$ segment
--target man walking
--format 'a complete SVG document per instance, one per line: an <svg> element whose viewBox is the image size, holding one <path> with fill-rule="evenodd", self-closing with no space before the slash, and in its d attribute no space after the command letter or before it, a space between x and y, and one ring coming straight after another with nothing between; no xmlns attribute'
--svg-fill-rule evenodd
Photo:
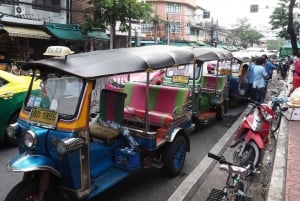
<svg viewBox="0 0 300 201"><path fill-rule="evenodd" d="M264 99L266 92L266 84L265 80L268 79L268 75L265 68L266 61L265 57L258 57L256 60L256 62L253 71L253 89L255 90L256 94L256 101L261 103L265 100Z"/></svg>

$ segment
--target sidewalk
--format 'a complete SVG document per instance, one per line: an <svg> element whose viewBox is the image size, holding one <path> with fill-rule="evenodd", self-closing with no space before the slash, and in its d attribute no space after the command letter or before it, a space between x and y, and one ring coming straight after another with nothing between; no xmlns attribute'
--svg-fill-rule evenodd
<svg viewBox="0 0 300 201"><path fill-rule="evenodd" d="M255 201L300 201L300 121L289 121L283 116L276 140L272 145L273 149L266 151L264 161L265 162L270 165L252 184L247 194L251 194L252 199ZM167 201L205 201L208 196L211 189L222 189L225 183L226 173L222 171L220 171L218 163L206 156L177 189ZM245 114L246 110L245 110L233 125L213 148L210 152L217 154L223 154L226 158L231 159L233 150L228 147L233 138L234 132L236 130ZM261 179L266 176L270 178L267 179L268 184L262 184ZM289 73L287 83L291 83L291 73ZM284 91L283 95L287 95L290 86L286 91ZM270 174L268 175L268 170Z"/></svg>
<svg viewBox="0 0 300 201"><path fill-rule="evenodd" d="M272 177L268 193L268 197L267 201L300 201L300 138L300 121L289 121L285 118L283 118L278 137L274 162L273 171ZM292 73L289 73L289 75L287 83L290 83L292 80Z"/></svg>

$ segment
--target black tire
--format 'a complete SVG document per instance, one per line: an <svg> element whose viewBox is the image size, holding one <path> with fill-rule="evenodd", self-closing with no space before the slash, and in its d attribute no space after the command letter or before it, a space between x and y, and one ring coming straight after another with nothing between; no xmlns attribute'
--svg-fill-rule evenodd
<svg viewBox="0 0 300 201"><path fill-rule="evenodd" d="M258 167L259 163L261 162L262 152L257 145L257 144L252 141L251 141L247 143L245 148L242 153L240 157L239 154L241 154L237 151L234 152L233 159L233 163L238 166L245 167L251 162L253 162L254 167Z"/></svg>
<svg viewBox="0 0 300 201"><path fill-rule="evenodd" d="M225 113L224 109L224 105L222 104L221 104L217 106L216 111L216 118L218 121L222 121L224 118L224 113Z"/></svg>
<svg viewBox="0 0 300 201"><path fill-rule="evenodd" d="M227 99L225 100L224 101L224 113L226 114L228 112L229 104L229 100Z"/></svg>
<svg viewBox="0 0 300 201"><path fill-rule="evenodd" d="M10 138L7 133L7 131L5 131L5 141L9 143L9 145L13 146L17 146L17 142L15 138ZM19 116L19 112L17 112L13 114L8 123L8 125L11 124L16 123Z"/></svg>
<svg viewBox="0 0 300 201"><path fill-rule="evenodd" d="M201 129L202 127L201 122L199 118L195 116L193 116L192 119L192 121L195 125L195 129L196 131Z"/></svg>
<svg viewBox="0 0 300 201"><path fill-rule="evenodd" d="M25 201L38 200L39 190L38 191L39 180L31 180L33 179L27 181L23 181L18 184L10 191L5 200L6 201ZM62 194L58 194L58 192L54 190L49 190L49 187L48 189L45 193L45 195L43 201L64 201ZM53 185L52 187L57 187L57 185Z"/></svg>
<svg viewBox="0 0 300 201"><path fill-rule="evenodd" d="M275 137L275 132L279 129L281 121L281 119L282 117L280 104L277 103L272 105L272 109L274 113L275 117L274 115L274 119L271 123L271 132L273 137Z"/></svg>
<svg viewBox="0 0 300 201"><path fill-rule="evenodd" d="M284 81L286 78L287 72L287 68L284 66L283 65L281 69L280 73L281 71L281 76Z"/></svg>
<svg viewBox="0 0 300 201"><path fill-rule="evenodd" d="M183 168L185 161L186 154L187 150L187 144L185 138L182 136L177 136L173 142L168 144L164 149L162 155L162 160L164 164L163 169L167 176L174 177L178 175L179 175Z"/></svg>

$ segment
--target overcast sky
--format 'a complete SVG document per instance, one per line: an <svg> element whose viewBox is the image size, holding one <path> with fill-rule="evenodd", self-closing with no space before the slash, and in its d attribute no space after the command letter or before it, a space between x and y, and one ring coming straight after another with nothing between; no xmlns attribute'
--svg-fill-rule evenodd
<svg viewBox="0 0 300 201"><path fill-rule="evenodd" d="M219 25L228 27L237 23L237 19L239 18L241 19L245 17L249 19L252 26L267 25L270 21L269 17L272 13L275 7L277 6L278 0L226 0L228 1L222 0L198 0L199 6L206 10L210 11L211 17L213 17L214 21L218 20ZM256 13L250 13L250 5L257 4L259 5L259 11Z"/></svg>

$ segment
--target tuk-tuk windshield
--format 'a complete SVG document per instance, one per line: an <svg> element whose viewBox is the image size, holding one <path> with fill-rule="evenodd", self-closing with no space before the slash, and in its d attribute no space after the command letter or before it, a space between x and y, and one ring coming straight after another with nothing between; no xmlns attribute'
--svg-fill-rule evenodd
<svg viewBox="0 0 300 201"><path fill-rule="evenodd" d="M183 65L176 67L168 68L166 71L166 77L170 77L170 78L174 76L189 76L189 79L193 79L198 79L200 74L200 66L196 66L195 71L195 78L194 78L193 73L193 69L194 65L193 64L189 64L187 65Z"/></svg>
<svg viewBox="0 0 300 201"><path fill-rule="evenodd" d="M69 115L73 116L75 114L83 86L83 80L77 77L69 76L57 77L54 75L48 77L41 82L41 89L39 94L32 92L26 106L33 108L37 108L51 110L63 115Z"/></svg>

